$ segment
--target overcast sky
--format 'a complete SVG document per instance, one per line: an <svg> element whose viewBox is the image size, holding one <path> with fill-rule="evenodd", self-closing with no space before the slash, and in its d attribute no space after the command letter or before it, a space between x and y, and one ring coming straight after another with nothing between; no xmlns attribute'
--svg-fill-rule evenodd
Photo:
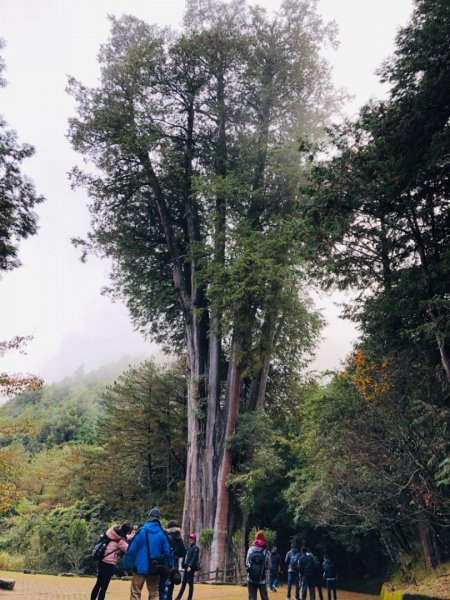
<svg viewBox="0 0 450 600"><path fill-rule="evenodd" d="M10 126L17 131L21 142L28 142L35 146L35 156L24 163L22 170L34 180L37 191L47 199L38 209L40 227L37 235L20 244L21 267L0 278L0 341L16 335L33 335L27 355L11 354L0 362L0 371L30 371L40 375L48 382L59 380L83 365L87 371L124 356L151 355L157 349L133 330L125 307L101 295L100 291L107 282L108 263L91 258L85 265L79 262L79 253L70 243L70 238L84 236L90 227L86 195L82 190L72 191L66 174L79 159L65 138L68 117L74 113L72 100L65 92L67 76L72 75L86 84L95 85L99 74L96 58L99 45L107 39L109 31L108 14L119 16L124 12L161 25L179 26L185 5L183 0L0 0L0 36L7 44L2 54L6 62L7 87L0 90L0 111ZM346 105L346 112L351 115L371 97L381 97L384 92L374 72L392 52L397 28L405 25L412 10L412 0L318 0L318 11L327 20L335 20L339 28L340 48L327 55L332 65L335 85L346 88L354 98ZM336 367L350 349L356 333L351 323L340 321L336 295L318 301L328 322L315 364L319 369ZM279 0L260 0L259 4L271 9L279 5Z"/></svg>

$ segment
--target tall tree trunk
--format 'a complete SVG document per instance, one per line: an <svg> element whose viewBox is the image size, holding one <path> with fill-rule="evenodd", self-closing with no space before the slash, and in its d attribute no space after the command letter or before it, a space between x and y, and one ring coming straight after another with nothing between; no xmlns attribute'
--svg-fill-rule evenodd
<svg viewBox="0 0 450 600"><path fill-rule="evenodd" d="M231 472L232 460L231 450L227 446L227 441L234 433L237 420L240 396L241 380L239 369L239 363L242 346L240 338L233 341L228 375L223 420L224 418L224 436L219 441L220 460L218 465L216 507L214 523L214 538L212 544L210 570L213 571L224 566L225 562L227 539L227 529L229 502L229 491L227 485L227 479Z"/></svg>
<svg viewBox="0 0 450 600"><path fill-rule="evenodd" d="M419 535L422 547L423 554L427 568L434 568L440 564L440 555L434 530L430 524L424 511L420 511L418 518L418 523Z"/></svg>
<svg viewBox="0 0 450 600"><path fill-rule="evenodd" d="M205 428L204 474L203 481L204 519L204 528L210 528L214 527L215 511L215 501L217 490L217 476L215 472L217 468L217 440L221 438L220 391L221 320L221 308L219 302L215 302L211 307L211 313L209 339L207 386L207 414ZM226 124L225 90L224 69L222 62L218 60L217 87L218 133L215 163L215 172L221 178L225 178L227 174L227 147ZM217 191L214 221L214 264L221 268L225 262L225 251L226 199L221 191Z"/></svg>
<svg viewBox="0 0 450 600"><path fill-rule="evenodd" d="M187 400L188 425L187 446L187 462L184 505L183 512L183 532L185 536L192 531L198 531L203 523L201 511L201 485L202 459L199 442L200 432L198 415L199 411L200 390L199 386L202 373L200 362L200 355L199 341L196 337L193 329L187 327L187 377L188 381Z"/></svg>

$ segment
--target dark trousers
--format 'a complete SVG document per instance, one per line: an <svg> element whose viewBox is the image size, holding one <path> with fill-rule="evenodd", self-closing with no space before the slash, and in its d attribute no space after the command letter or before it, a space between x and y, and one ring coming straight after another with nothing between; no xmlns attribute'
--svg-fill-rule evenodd
<svg viewBox="0 0 450 600"><path fill-rule="evenodd" d="M333 594L334 600L336 600L337 596L337 580L335 579L329 578L331 579L326 579L326 583L328 596L328 600L331 600L331 594L333 591Z"/></svg>
<svg viewBox="0 0 450 600"><path fill-rule="evenodd" d="M177 600L181 599L187 585L189 585L189 589L188 600L192 600L194 588L194 571L189 572L185 569L183 576L181 588L177 596Z"/></svg>
<svg viewBox="0 0 450 600"><path fill-rule="evenodd" d="M248 594L249 600L257 600L257 594L259 589L261 600L268 600L267 583L259 583L247 582L248 590Z"/></svg>
<svg viewBox="0 0 450 600"><path fill-rule="evenodd" d="M315 600L315 588L314 581L313 577L307 575L303 575L302 578L302 600L306 600L307 593L307 589L309 589L310 596L310 600Z"/></svg>
<svg viewBox="0 0 450 600"><path fill-rule="evenodd" d="M95 585L91 593L91 600L96 600L98 594L98 600L104 600L107 589L109 585L111 579L114 574L115 570L115 565L107 563L101 561L99 562L97 580Z"/></svg>
<svg viewBox="0 0 450 600"><path fill-rule="evenodd" d="M315 587L317 587L318 597L319 595L319 600L323 600L322 583L321 581L316 579L315 582Z"/></svg>
<svg viewBox="0 0 450 600"><path fill-rule="evenodd" d="M159 582L159 600L172 600L174 585L171 581L170 577L165 575L161 575Z"/></svg>
<svg viewBox="0 0 450 600"><path fill-rule="evenodd" d="M294 584L295 586L295 598L298 600L300 597L300 580L299 573L297 572L289 571L288 573L287 588L287 598L291 598L291 589Z"/></svg>

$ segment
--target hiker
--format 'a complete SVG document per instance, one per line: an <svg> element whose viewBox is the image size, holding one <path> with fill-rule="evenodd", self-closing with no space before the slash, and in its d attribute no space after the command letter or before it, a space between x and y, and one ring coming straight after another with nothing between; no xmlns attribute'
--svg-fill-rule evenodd
<svg viewBox="0 0 450 600"><path fill-rule="evenodd" d="M100 559L98 565L98 570L97 579L91 594L91 600L96 600L98 594L98 600L104 600L110 581L115 571L115 567L118 561L124 553L126 553L130 542L134 535L133 527L131 523L127 521L120 525L113 526L108 529L105 534L110 540L105 547L103 555Z"/></svg>
<svg viewBox="0 0 450 600"><path fill-rule="evenodd" d="M333 592L333 596L334 600L337 600L337 571L335 566L329 555L325 553L324 557L323 568L323 576L325 580L327 589L328 600L331 600L331 592Z"/></svg>
<svg viewBox="0 0 450 600"><path fill-rule="evenodd" d="M200 561L199 558L199 548L196 543L197 537L195 533L191 533L189 537L189 546L186 552L183 562L183 566L184 570L181 588L175 600L181 600L187 584L189 587L188 600L192 600L194 589L194 578L195 572L199 570Z"/></svg>
<svg viewBox="0 0 450 600"><path fill-rule="evenodd" d="M309 589L310 596L310 600L315 600L314 577L314 570L315 566L313 557L311 552L307 548L303 547L301 549L301 555L299 567L300 573L302 580L302 600L306 600L307 593L307 589Z"/></svg>
<svg viewBox="0 0 450 600"><path fill-rule="evenodd" d="M170 520L167 524L165 531L169 542L174 561L174 565L168 576L161 576L159 587L160 600L172 600L173 591L175 583L179 584L181 582L181 578L179 570L179 561L184 558L186 551L185 544L181 536L181 529L178 522L175 520Z"/></svg>
<svg viewBox="0 0 450 600"><path fill-rule="evenodd" d="M149 598L158 597L158 588L159 578L161 574L167 573L168 569L173 566L173 559L167 537L160 524L161 514L159 508L153 507L148 514L148 519L132 540L125 555L123 563L124 569L133 571L130 593L130 600L140 600L143 586L146 582Z"/></svg>
<svg viewBox="0 0 450 600"><path fill-rule="evenodd" d="M319 600L323 600L322 581L322 571L319 557L316 554L312 553L313 558L314 562L314 571L313 573L314 587L317 588Z"/></svg>
<svg viewBox="0 0 450 600"><path fill-rule="evenodd" d="M277 591L279 574L281 565L281 556L276 546L274 546L271 551L271 565L269 575L269 586L271 591L275 592Z"/></svg>
<svg viewBox="0 0 450 600"><path fill-rule="evenodd" d="M246 562L248 594L250 600L257 600L257 592L260 591L261 600L268 600L266 573L271 567L271 555L267 548L267 543L264 531L260 529L256 534L254 540L247 553Z"/></svg>
<svg viewBox="0 0 450 600"><path fill-rule="evenodd" d="M291 548L286 555L285 560L285 564L288 568L287 591L287 600L289 600L291 596L291 589L294 584L295 586L295 599L299 600L300 596L300 583L299 566L301 557L299 552L294 541L293 543L292 541Z"/></svg>

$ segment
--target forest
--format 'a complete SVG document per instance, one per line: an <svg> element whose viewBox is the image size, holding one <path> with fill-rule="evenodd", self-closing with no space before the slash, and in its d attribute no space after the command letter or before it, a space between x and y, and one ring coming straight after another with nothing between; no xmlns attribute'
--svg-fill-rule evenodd
<svg viewBox="0 0 450 600"><path fill-rule="evenodd" d="M86 170L72 169L71 183L88 191L92 226L87 237L73 240L84 260L91 253L111 260L109 295L124 299L135 327L167 351L167 362L117 363L49 385L0 373L0 387L11 398L0 407L0 567L94 573L90 548L101 530L126 518L141 524L151 506L159 506L164 517L180 519L184 534L198 532L204 567L212 571L240 561L253 528L272 530L279 548L287 552L293 539L334 557L340 572L350 579L381 579L397 573L408 582L418 567L433 569L450 559L450 209L449 205L450 157L450 4L444 0L417 0L409 24L398 33L394 54L378 70L389 90L385 99L369 101L355 118L336 118L346 96L332 86L322 47L336 44L334 27L320 19L314 0L285 0L275 16L241 2L188 1L181 33L128 16L110 19L110 36L98 54L101 76L96 88L70 77L67 90L76 106L67 135L74 149L86 159ZM32 207L43 200L28 181L20 179L20 163L33 149L20 147L2 120L0 130L0 272L19 267L16 248L20 239L36 233ZM316 289L350 291L344 315L359 326L360 336L341 369L317 374L309 369L324 323L311 298ZM22 340L0 343L0 358Z"/></svg>

